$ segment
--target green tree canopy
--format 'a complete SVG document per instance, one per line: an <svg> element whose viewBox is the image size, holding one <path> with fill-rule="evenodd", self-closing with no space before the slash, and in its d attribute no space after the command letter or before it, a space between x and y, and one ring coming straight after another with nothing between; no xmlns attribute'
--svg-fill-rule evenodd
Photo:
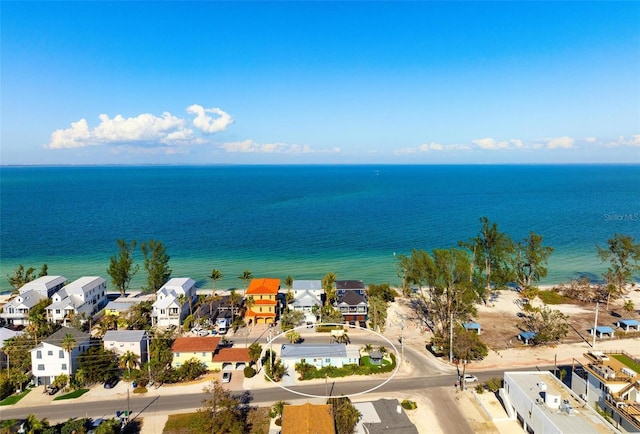
<svg viewBox="0 0 640 434"><path fill-rule="evenodd" d="M626 287L640 270L640 243L636 243L634 237L627 235L614 234L613 238L607 240L607 247L603 248L596 246L598 255L603 262L609 262L609 267L604 275L607 285L610 289L607 304L610 296L618 297L626 293Z"/></svg>
<svg viewBox="0 0 640 434"><path fill-rule="evenodd" d="M147 286L143 289L147 292L156 292L168 281L171 276L172 271L169 267L169 263L170 257L167 253L161 241L151 239L147 242L141 244L141 248L144 258L144 267L148 274L147 279Z"/></svg>
<svg viewBox="0 0 640 434"><path fill-rule="evenodd" d="M116 242L118 246L118 254L111 257L109 266L107 272L111 278L111 281L114 287L120 291L121 295L124 295L129 288L130 282L139 269L139 265L133 266L133 255L138 241L134 240L129 244L123 239L117 239Z"/></svg>

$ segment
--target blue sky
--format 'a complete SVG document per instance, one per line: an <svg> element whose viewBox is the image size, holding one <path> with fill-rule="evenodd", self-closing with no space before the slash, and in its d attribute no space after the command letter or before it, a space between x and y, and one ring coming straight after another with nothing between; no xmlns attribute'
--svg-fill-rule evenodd
<svg viewBox="0 0 640 434"><path fill-rule="evenodd" d="M1 2L1 164L326 164L571 163L640 163L640 2L153 2Z"/></svg>

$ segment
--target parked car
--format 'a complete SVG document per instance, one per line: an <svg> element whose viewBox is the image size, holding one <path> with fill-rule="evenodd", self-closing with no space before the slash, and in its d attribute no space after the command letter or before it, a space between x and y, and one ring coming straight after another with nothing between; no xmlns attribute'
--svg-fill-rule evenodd
<svg viewBox="0 0 640 434"><path fill-rule="evenodd" d="M222 375L222 383L227 383L231 381L231 372L227 371L224 371Z"/></svg>
<svg viewBox="0 0 640 434"><path fill-rule="evenodd" d="M479 381L477 377L473 375L469 374L465 374L464 376L464 380L466 383L477 382Z"/></svg>
<svg viewBox="0 0 640 434"><path fill-rule="evenodd" d="M199 330L197 333L198 336L207 336L211 333L207 330Z"/></svg>
<svg viewBox="0 0 640 434"><path fill-rule="evenodd" d="M47 386L46 391L47 394L50 395L55 395L59 390L59 388L54 386Z"/></svg>
<svg viewBox="0 0 640 434"><path fill-rule="evenodd" d="M113 377L104 382L104 388L109 389L113 388L119 382L119 378L115 377Z"/></svg>

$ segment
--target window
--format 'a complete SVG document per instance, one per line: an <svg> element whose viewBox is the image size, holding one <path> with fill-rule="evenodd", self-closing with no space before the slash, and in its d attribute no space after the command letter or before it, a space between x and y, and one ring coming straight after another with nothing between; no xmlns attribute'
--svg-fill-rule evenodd
<svg viewBox="0 0 640 434"><path fill-rule="evenodd" d="M53 356L53 352L52 350L48 350L47 353L48 356Z"/></svg>
<svg viewBox="0 0 640 434"><path fill-rule="evenodd" d="M61 365L61 369L64 371L68 370L67 369L67 365L68 364L64 363Z"/></svg>
<svg viewBox="0 0 640 434"><path fill-rule="evenodd" d="M58 315L62 312L61 311L60 309L56 309L55 311L56 315Z"/></svg>
<svg viewBox="0 0 640 434"><path fill-rule="evenodd" d="M207 356L206 355L206 352L202 352L201 355L203 357Z"/></svg>
<svg viewBox="0 0 640 434"><path fill-rule="evenodd" d="M38 359L42 359L42 353L39 349L36 353L36 358Z"/></svg>
<svg viewBox="0 0 640 434"><path fill-rule="evenodd" d="M178 358L180 357L180 353L175 353L175 357Z"/></svg>
<svg viewBox="0 0 640 434"><path fill-rule="evenodd" d="M44 371L45 367L44 369L44 364L39 364L37 367L38 370L40 371Z"/></svg>
<svg viewBox="0 0 640 434"><path fill-rule="evenodd" d="M64 350L59 350L59 358L64 358Z"/></svg>

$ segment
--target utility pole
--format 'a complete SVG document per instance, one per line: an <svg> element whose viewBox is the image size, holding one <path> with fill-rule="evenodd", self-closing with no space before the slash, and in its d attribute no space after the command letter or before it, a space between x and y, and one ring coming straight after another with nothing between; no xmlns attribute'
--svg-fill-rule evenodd
<svg viewBox="0 0 640 434"><path fill-rule="evenodd" d="M599 302L596 302L595 318L593 330L593 341L592 348L595 348L596 342L597 330L598 318Z"/></svg>
<svg viewBox="0 0 640 434"><path fill-rule="evenodd" d="M151 375L151 369L150 362L151 358L150 349L150 342L151 336L150 336L147 331L147 340L146 338L147 346L147 362L149 381L151 381L152 380Z"/></svg>
<svg viewBox="0 0 640 434"><path fill-rule="evenodd" d="M450 313L450 363L454 362L453 361L453 313Z"/></svg>

